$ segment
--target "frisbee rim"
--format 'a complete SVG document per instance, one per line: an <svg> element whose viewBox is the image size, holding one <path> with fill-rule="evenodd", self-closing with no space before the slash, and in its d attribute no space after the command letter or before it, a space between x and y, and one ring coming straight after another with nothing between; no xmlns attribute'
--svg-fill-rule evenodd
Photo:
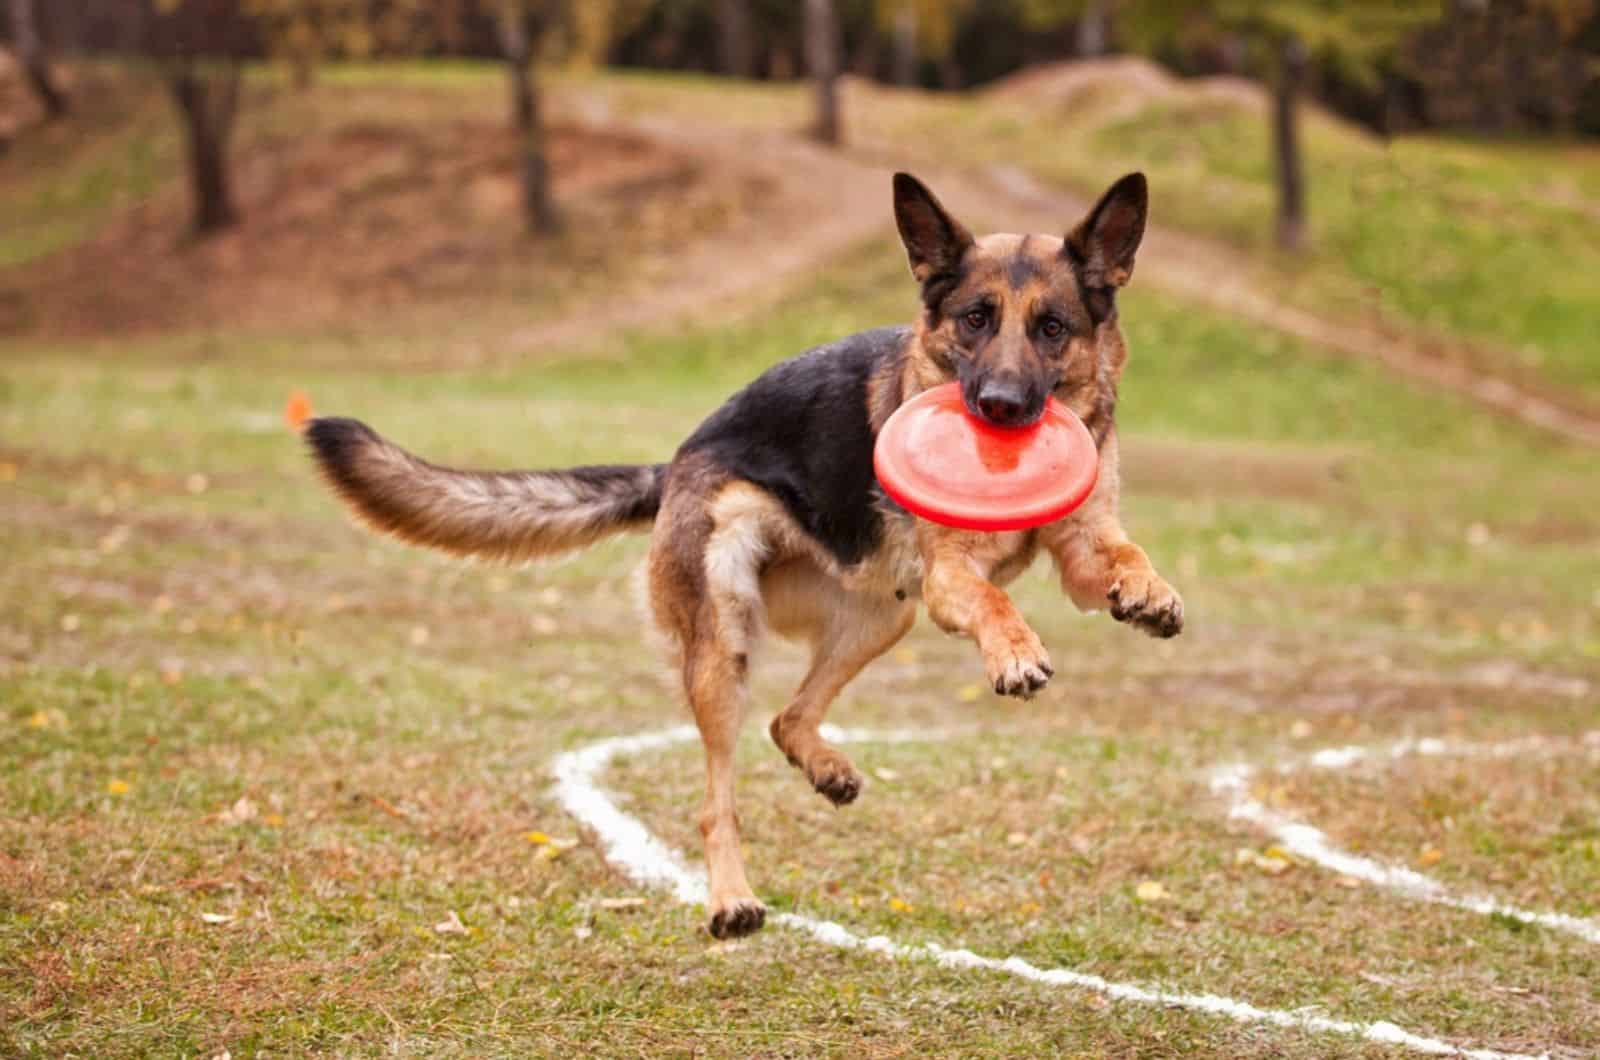
<svg viewBox="0 0 1600 1060"><path fill-rule="evenodd" d="M893 440L892 428L898 418L914 415L918 409L946 404L953 393L958 396L959 384L952 381L922 392L897 408L885 422L874 443L873 463L875 478L886 494L898 505L914 515L953 528L985 532L997 532L1035 528L1059 520L1077 509L1091 496L1099 478L1099 451L1087 427L1077 415L1053 397L1048 398L1042 419L1055 418L1073 437L1067 448L1092 455L1078 488L1047 503L1024 504L996 513L992 502L973 502L953 507L927 497L915 486L910 486L897 475L909 465L881 443L886 436ZM977 429L1009 430L982 424Z"/></svg>

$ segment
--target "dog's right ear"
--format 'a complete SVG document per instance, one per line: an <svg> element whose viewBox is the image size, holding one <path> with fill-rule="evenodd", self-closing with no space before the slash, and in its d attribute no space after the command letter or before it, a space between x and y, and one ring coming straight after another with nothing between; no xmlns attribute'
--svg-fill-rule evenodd
<svg viewBox="0 0 1600 1060"><path fill-rule="evenodd" d="M952 278L958 274L960 261L974 241L971 233L948 213L926 186L908 173L900 172L893 179L895 217L902 241L907 251L911 270L917 281L925 286L938 278Z"/></svg>

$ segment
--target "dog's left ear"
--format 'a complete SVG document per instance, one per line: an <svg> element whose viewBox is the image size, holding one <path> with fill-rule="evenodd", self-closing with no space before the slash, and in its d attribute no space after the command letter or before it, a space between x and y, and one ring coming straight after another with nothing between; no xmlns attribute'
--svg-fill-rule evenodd
<svg viewBox="0 0 1600 1060"><path fill-rule="evenodd" d="M1064 250L1079 269L1085 286L1091 290L1122 287L1130 279L1136 254L1144 233L1148 207L1148 190L1146 178L1142 173L1136 172L1124 176L1111 186L1085 218L1066 238Z"/></svg>

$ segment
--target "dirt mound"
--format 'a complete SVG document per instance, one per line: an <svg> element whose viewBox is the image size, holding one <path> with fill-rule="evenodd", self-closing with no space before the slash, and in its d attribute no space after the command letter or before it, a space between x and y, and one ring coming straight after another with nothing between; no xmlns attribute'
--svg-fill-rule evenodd
<svg viewBox="0 0 1600 1060"><path fill-rule="evenodd" d="M996 98L1053 105L1070 103L1087 95L1116 94L1143 102L1168 96L1176 92L1177 78L1158 64L1136 56L1116 56L1103 58L1042 64L1029 67L995 82L986 90L986 94Z"/></svg>
<svg viewBox="0 0 1600 1060"><path fill-rule="evenodd" d="M987 92L996 99L1066 108L1109 103L1119 116L1134 112L1154 102L1216 103L1264 112L1270 107L1271 95L1263 84L1240 76L1226 75L1180 78L1152 61L1134 56L1118 56L1098 59L1061 62L1030 67L995 83Z"/></svg>
<svg viewBox="0 0 1600 1060"><path fill-rule="evenodd" d="M82 245L0 274L0 333L99 336L220 327L282 331L441 304L456 306L510 296L532 308L604 282L622 255L667 254L683 239L713 228L764 191L747 180L716 174L682 152L642 137L567 124L551 128L547 142L555 194L567 224L561 237L533 244L521 235L516 140L502 123L469 119L412 122L347 119L332 129L258 136L238 150L234 170L241 223L214 238L186 243L187 193L174 179L154 197L125 212Z"/></svg>

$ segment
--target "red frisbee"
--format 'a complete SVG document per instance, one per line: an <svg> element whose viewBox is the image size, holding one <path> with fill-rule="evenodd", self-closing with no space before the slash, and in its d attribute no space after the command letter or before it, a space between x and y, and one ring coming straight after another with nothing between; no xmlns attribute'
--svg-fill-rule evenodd
<svg viewBox="0 0 1600 1060"><path fill-rule="evenodd" d="M1081 505L1092 492L1098 473L1098 451L1090 433L1078 417L1052 397L1038 422L1022 428L998 427L968 413L956 382L925 391L895 410L879 433L874 450L874 470L879 483L898 504L916 515L955 528L991 532L1032 528L1060 519Z"/></svg>

